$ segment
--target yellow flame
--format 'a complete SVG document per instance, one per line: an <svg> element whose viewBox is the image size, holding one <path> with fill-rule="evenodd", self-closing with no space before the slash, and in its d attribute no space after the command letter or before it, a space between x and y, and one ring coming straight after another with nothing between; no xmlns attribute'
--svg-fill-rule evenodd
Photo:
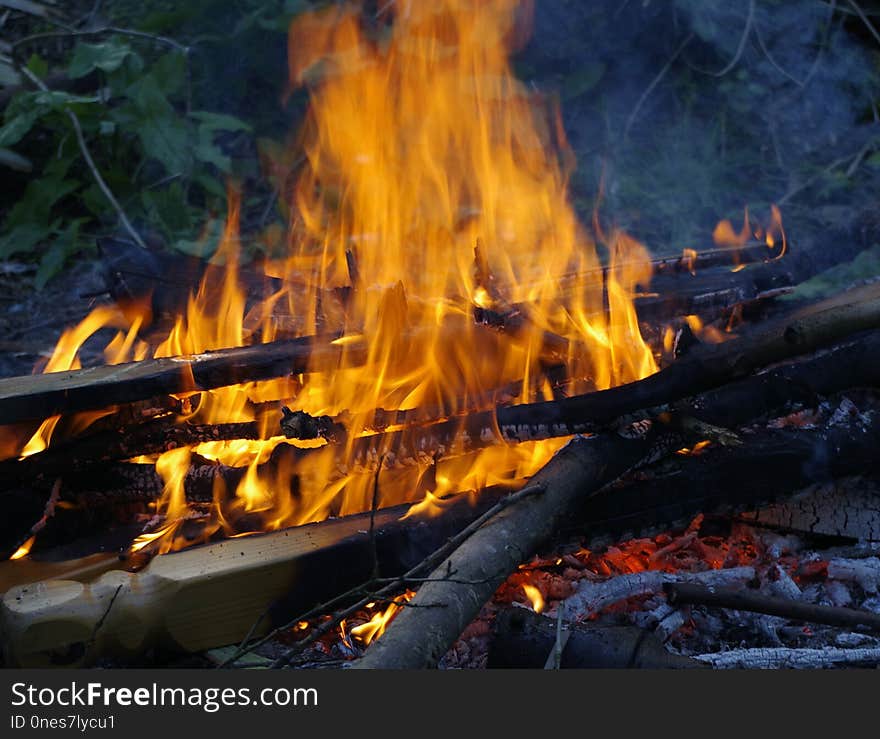
<svg viewBox="0 0 880 739"><path fill-rule="evenodd" d="M415 595L414 591L408 590L393 600L384 611L374 614L369 621L352 628L350 634L367 646L375 639L379 638L385 631L388 625L394 617Z"/></svg>
<svg viewBox="0 0 880 739"><path fill-rule="evenodd" d="M28 555L34 544L36 537L35 535L28 539L10 556L9 560L17 560L23 558Z"/></svg>
<svg viewBox="0 0 880 739"><path fill-rule="evenodd" d="M215 490L215 524L233 536L238 514L259 515L267 529L370 509L374 479L351 467L354 443L375 431L377 411L411 410L423 421L454 419L469 411L493 408L500 389L519 383L514 403L555 397L546 367L561 360L566 364L566 393L585 392L637 380L658 370L653 354L642 338L632 296L648 287L652 269L647 248L623 232L586 229L568 202L567 179L573 162L556 108L514 77L507 56L523 40L530 15L514 0L441 0L386 4L379 31L361 23L359 4L338 4L297 17L289 31L289 84L307 89L310 102L297 156L279 155L286 163L299 162L297 171L277 180L295 183L281 203L290 216L286 256L266 266L281 283L268 298L251 307L239 278L239 195L233 188L221 243L199 288L153 356L162 357L236 346L280 335L343 335L332 344L342 355L313 361L309 372L278 382L249 383L200 393L189 421L212 424L256 420L256 404L284 402L290 409L345 418L346 442L313 450L306 462L286 461L264 471L263 465L284 438L277 435L279 413L260 415L260 439L210 443L162 454L155 465L166 486L156 510L168 523L150 536L166 552L188 511L183 485L192 453L246 470L236 491ZM425 506L430 508L447 493L521 481L535 473L566 440L557 439L458 456L453 448L438 462ZM411 432L405 429L398 447L379 450L403 462L381 479L382 505L419 500L432 456L410 452ZM149 316L139 314L120 324L117 313L101 309L93 321L120 329L107 350L108 362L147 356L138 332ZM517 318L515 324L498 331L474 321L477 307ZM71 363L89 328L84 327L62 352ZM595 240L606 248L610 261L603 269ZM196 392L195 384L182 388L181 396Z"/></svg>
<svg viewBox="0 0 880 739"><path fill-rule="evenodd" d="M542 613L545 607L545 600L540 590L536 587L528 583L524 583L522 587L533 609L537 613Z"/></svg>

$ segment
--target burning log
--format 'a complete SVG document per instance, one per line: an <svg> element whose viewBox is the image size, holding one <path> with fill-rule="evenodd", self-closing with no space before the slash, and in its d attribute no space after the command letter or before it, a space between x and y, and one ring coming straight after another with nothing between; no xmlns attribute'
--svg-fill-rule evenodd
<svg viewBox="0 0 880 739"><path fill-rule="evenodd" d="M153 359L60 372L0 379L0 417L5 423L46 418L52 415L107 408L112 405L147 399L162 395L194 392L258 380L283 377L308 371L317 361L324 367L345 362L356 364L363 361L364 346L356 340L341 346L331 337L307 337L213 351L195 355Z"/></svg>
<svg viewBox="0 0 880 739"><path fill-rule="evenodd" d="M318 364L324 368L344 360L348 364L361 364L365 355L365 345L357 340L346 343L344 348L334 342L334 336L311 336L207 352L197 355L163 358L63 372L0 379L0 417L5 423L44 418L57 414L105 408L113 404L144 400L166 394L185 393L301 373ZM710 295L724 294L717 301L729 306L757 296L769 286L778 286L781 279L789 286L792 280L774 274L759 284L749 277L749 289L736 285L739 273L725 272L717 276L718 290L709 290ZM690 297L682 297L685 303L677 303L667 317L697 310L704 304ZM773 269L783 274L778 264L761 265L760 269ZM704 289L697 294L707 294Z"/></svg>
<svg viewBox="0 0 880 739"><path fill-rule="evenodd" d="M867 611L861 611L856 609L810 603L743 590L730 590L706 587L695 583L670 582L664 584L663 588L671 605L703 605L721 608L747 611L777 616L796 621L824 624L858 630L864 629L873 632L880 632L880 615Z"/></svg>
<svg viewBox="0 0 880 739"><path fill-rule="evenodd" d="M666 650L659 638L634 626L585 625L568 623L564 627L567 637L560 655L559 668L587 668L614 669L638 668L649 669L689 669L706 667L694 659L674 654ZM557 641L556 619L540 615L524 608L510 607L497 614L488 656L487 668L542 668Z"/></svg>
<svg viewBox="0 0 880 739"><path fill-rule="evenodd" d="M668 406L673 403L744 377L762 367L833 344L863 330L880 327L880 284L853 290L843 296L809 306L783 318L771 321L740 337L717 345L705 345L661 371L642 380L601 391L546 402L502 407L423 427L375 435L354 441L348 459L351 468L370 468L381 457L390 465L400 458L419 461L436 454L467 453L491 444L529 441L574 434L598 432L625 416ZM790 397L783 385L789 378L775 374L772 381L756 383L761 389L761 400L770 401L774 395ZM833 383L830 364L816 380L818 385ZM300 450L278 448L277 453L298 455ZM873 366L860 363L856 369L870 373ZM707 418L722 415L709 409ZM695 405L695 415L699 418L699 405ZM725 412L737 406L728 403Z"/></svg>
<svg viewBox="0 0 880 739"><path fill-rule="evenodd" d="M371 646L364 657L352 666L361 669L402 669L435 666L452 643L506 577L571 516L577 500L602 487L645 458L652 445L647 437L630 438L609 434L590 438L577 437L556 454L546 466L530 480L529 485L537 494L523 498L500 513L469 538L434 571L407 608L397 618L390 629ZM429 604L442 604L441 608L417 608Z"/></svg>

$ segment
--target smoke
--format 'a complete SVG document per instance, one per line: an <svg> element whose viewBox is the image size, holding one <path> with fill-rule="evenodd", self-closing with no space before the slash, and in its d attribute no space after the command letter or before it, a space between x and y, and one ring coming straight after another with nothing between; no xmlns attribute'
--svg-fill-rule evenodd
<svg viewBox="0 0 880 739"><path fill-rule="evenodd" d="M571 193L583 214L591 210L603 183L602 216L627 228L656 252L675 252L684 247L703 248L711 243L712 226L722 217L741 221L745 205L757 221L768 215L770 203L780 203L787 228L796 241L808 242L822 234L853 232L862 214L873 208L878 168L871 155L880 140L873 92L877 83L876 41L847 3L703 0L567 2L563 0L537 0L531 41L516 58L518 73L540 88L559 91L563 121L578 160ZM844 244L833 256L817 253L816 260L829 263L852 256Z"/></svg>

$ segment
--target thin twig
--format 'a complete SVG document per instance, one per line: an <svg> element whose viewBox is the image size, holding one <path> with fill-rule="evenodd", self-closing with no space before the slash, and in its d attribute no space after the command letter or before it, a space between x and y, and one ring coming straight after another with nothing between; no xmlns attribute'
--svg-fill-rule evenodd
<svg viewBox="0 0 880 739"><path fill-rule="evenodd" d="M34 41L55 38L72 38L96 36L108 34L115 34L138 38L169 46L185 54L189 54L189 47L170 38L146 32L114 26L106 26L96 29L80 30L72 29L61 31L46 32L29 35L15 41L10 45L13 51L19 47Z"/></svg>
<svg viewBox="0 0 880 739"><path fill-rule="evenodd" d="M880 44L880 34L860 6L853 0L848 0L849 4L853 9L862 21L876 41Z"/></svg>
<svg viewBox="0 0 880 739"><path fill-rule="evenodd" d="M235 653L218 665L218 669L233 662L301 622L331 612L340 605L360 595L359 600L345 609L335 612L329 620L315 627L311 633L273 663L273 667L285 666L299 653L334 627L341 621L364 607L369 601L383 598L392 600L407 583L426 570L432 570L470 536L496 515L517 501L543 491L543 485L529 485L499 501L431 554L404 574L388 581L386 585L377 591L369 592L372 581L361 584L324 603L318 605L275 629L254 643L238 648ZM361 595L366 591L368 595Z"/></svg>
<svg viewBox="0 0 880 739"><path fill-rule="evenodd" d="M123 226L135 243L142 248L147 248L142 238L134 228L115 196L105 181L93 159L85 139L79 119L75 113L69 108L65 108L65 112L71 122L81 154L97 185L117 214ZM15 62L16 69L43 92L51 92L47 85L25 66Z"/></svg>
<svg viewBox="0 0 880 739"><path fill-rule="evenodd" d="M628 118L624 130L623 136L624 142L628 137L629 132L642 106L654 89L665 76L668 72L674 62L693 38L694 34L692 31L679 45L663 67L642 94Z"/></svg>
<svg viewBox="0 0 880 739"><path fill-rule="evenodd" d="M794 83L799 87L804 87L805 82L796 78L778 63L773 56L764 41L763 37L757 24L755 24L754 30L758 44L765 57L774 69L775 69L782 75Z"/></svg>
<svg viewBox="0 0 880 739"><path fill-rule="evenodd" d="M740 39L739 44L734 56L726 66L718 72L708 74L717 77L722 77L734 68L739 61L742 55L753 24L755 7L755 0L750 0L747 16L743 32Z"/></svg>

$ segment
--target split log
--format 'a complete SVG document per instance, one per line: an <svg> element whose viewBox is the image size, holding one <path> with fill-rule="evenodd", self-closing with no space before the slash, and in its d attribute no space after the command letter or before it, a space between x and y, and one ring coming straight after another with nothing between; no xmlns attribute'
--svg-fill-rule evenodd
<svg viewBox="0 0 880 739"><path fill-rule="evenodd" d="M671 605L700 605L759 613L782 617L794 621L815 623L880 633L880 614L849 608L816 604L774 596L748 590L737 590L709 587L694 583L670 582L664 584L663 588Z"/></svg>
<svg viewBox="0 0 880 739"><path fill-rule="evenodd" d="M668 652L657 637L634 626L618 625L590 625L567 623L564 627L568 636L560 656L559 668L640 669L688 669L706 667L701 662ZM540 669L555 646L557 635L556 619L540 615L524 608L509 607L496 615L487 661L487 668Z"/></svg>
<svg viewBox="0 0 880 739"><path fill-rule="evenodd" d="M583 520L583 499L593 494L598 510L590 499L588 508L608 522L627 525L627 511L639 510L635 517L643 521L646 509L653 520L677 520L693 514L695 508L710 511L771 500L804 487L804 478L819 472L809 461L820 460L825 473L877 466L876 449L880 441L880 412L871 412L863 419L818 431L801 432L768 430L785 436L729 449L748 448L762 454L762 461L746 474L749 482L719 491L719 483L735 473L744 474L741 460L710 480L680 476L662 494L662 503L651 503L657 481L640 486L626 486L609 494L607 485L623 471L614 467L623 452L614 436L602 435L588 439L578 437L554 457L528 484L544 486L544 492L512 506L472 536L431 575L431 580L420 588L411 605L444 604L436 608L409 608L399 615L387 632L375 642L355 668L432 668L503 580L520 563L527 560L541 544L575 520ZM456 582L443 581L444 573L456 572ZM639 459L628 458L633 465Z"/></svg>
<svg viewBox="0 0 880 739"><path fill-rule="evenodd" d="M216 646L239 641L254 622L239 616L244 609L240 599L246 596L265 605L273 599L269 596L256 594L250 582L254 579L270 590L278 584L261 570L246 570L244 561L253 556L259 561L254 567L269 567L270 560L282 580L289 565L275 561L276 541L290 542L290 548L305 547L308 553L289 566L298 572L296 585L284 592L293 599L273 611L272 625L296 616L321 599L323 594L335 595L342 583L333 580L345 575L369 577L364 569L370 560L366 531L369 525L369 513L275 533L226 541L221 545L204 546L156 558L153 563L165 562L161 566L152 564L140 573L130 576L132 585L154 583L146 590L151 596L133 600L151 617L138 616L139 642L127 631L132 641L120 646L108 634L107 641L94 645L94 654L138 654L157 639L168 646L167 633L171 617L182 610L186 633L176 648L203 648L206 639ZM675 526L683 526L698 512L714 513L737 505L726 491L707 496L705 481L697 480L692 491L688 489L686 477L670 494L674 497L661 506L656 499L643 499L643 494L626 495L626 486L616 490L607 487L591 497L578 484L578 478L590 477L591 468L582 467L582 454L572 454L571 449L555 466L568 476L569 494L575 498L586 497L573 506L568 526L584 520L589 522L585 530L590 547L599 546L601 541L636 528L650 536ZM376 512L376 528L382 575L392 577L418 563L434 545L447 539L452 531L478 514L463 499L457 503L469 512L451 524L446 511L434 519L397 520L407 506ZM61 611L47 605L48 601L40 593L49 592L52 600L57 593L69 592L73 585L60 590L51 585L40 585L26 600L27 610L16 613L15 641L26 636L24 650L36 649L40 655L20 657L28 664L45 664L49 653L65 653L70 635L66 627L40 630L37 625L58 617ZM483 577L468 578L470 563L481 564L491 576L506 577L491 559L498 553L505 557L509 545L511 567L528 558L527 551L532 534L520 536L514 526L518 517L514 515L499 524L485 526L498 532L499 539L489 547L473 541L471 555L459 551L450 558L457 582L475 582ZM620 442L606 439L578 440L576 447L587 445L587 459L598 479L615 473L607 467L626 466L620 454L631 460L640 457L648 441L618 438ZM860 436L862 448L858 454L847 456L850 450L843 435L826 443L838 449L840 465L849 467L849 473L855 473L880 441L878 429L873 428ZM207 577L218 583L233 583L233 587L220 587L202 600L180 596L164 617L156 621L151 620L164 606L162 598L173 593L182 594L201 587L202 579ZM20 577L32 582L40 578L42 562L21 560L0 564L0 582L14 583L16 568L29 568ZM107 562L90 562L91 572L87 569L78 574L62 575L65 580L85 581L83 593L97 593L92 575L107 568ZM551 508L558 530L564 529L561 520L565 515L552 499L544 500L546 492L530 496L541 509ZM341 530L357 534L358 547L336 550L337 536ZM821 431L808 429L790 432L770 431L803 435L802 449L815 442ZM193 635L199 631L195 623L200 619L222 622L207 631L203 641ZM94 626L95 613L87 609L79 612L82 616L80 636ZM484 506L499 498L507 492L489 489L477 499ZM746 507L753 508L756 501L746 486L737 492ZM163 578L155 581L148 573L163 573L172 568L177 574L170 583ZM538 529L548 526L540 509L525 517L530 522L535 518L539 520ZM27 640L32 638L28 621L34 621L33 633L43 634L37 647ZM783 478L781 489L760 492L785 496L789 491ZM418 609L419 614L451 612L449 608ZM434 575L441 581L450 578L447 570L443 567ZM740 576L735 570L718 571L718 577ZM758 447L766 445L766 439L759 435L752 438ZM122 577L117 573L105 576L115 584ZM238 577L247 584L240 597ZM406 532L401 540L392 533L397 526L399 532ZM442 582L424 584L422 588L441 586ZM102 602L106 605L111 594L104 592ZM239 543L247 543L247 550L236 549ZM487 583L487 600L492 591L492 583ZM52 570L43 570L43 576L53 577ZM467 623L469 615L465 611L460 617ZM160 605L151 605L151 598L155 596ZM446 651L438 644L437 653L441 655ZM771 467L764 455L763 468ZM406 609L399 620L415 609ZM331 549L329 553L322 552L325 545ZM428 603L438 603L434 596ZM659 589L662 581L653 584ZM10 642L10 649L19 649ZM450 639L457 638L458 631Z"/></svg>

